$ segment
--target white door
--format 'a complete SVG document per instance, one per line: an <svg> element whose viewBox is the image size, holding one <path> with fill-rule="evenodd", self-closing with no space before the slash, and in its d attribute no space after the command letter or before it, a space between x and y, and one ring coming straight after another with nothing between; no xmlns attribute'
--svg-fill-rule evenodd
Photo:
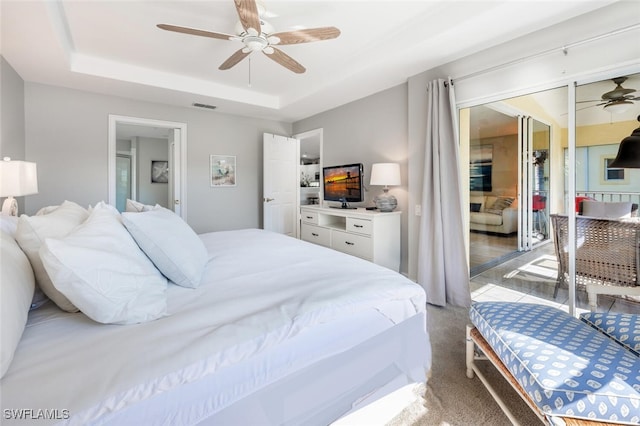
<svg viewBox="0 0 640 426"><path fill-rule="evenodd" d="M169 175L168 196L169 208L173 210L178 216L182 216L181 211L181 178L180 174L181 154L180 144L181 138L180 133L180 129L176 128L177 129L169 129L168 135L169 149Z"/></svg>
<svg viewBox="0 0 640 426"><path fill-rule="evenodd" d="M519 251L527 251L531 250L541 243L549 240L548 211L548 205L547 201L549 187L548 160L551 138L551 129L550 125L528 116L519 116L519 192L518 196L519 210L519 220L518 247ZM543 164L547 163L546 170Z"/></svg>
<svg viewBox="0 0 640 426"><path fill-rule="evenodd" d="M263 229L280 233L298 238L299 204L299 170L300 156L298 139L265 133L263 137L264 154L263 159Z"/></svg>

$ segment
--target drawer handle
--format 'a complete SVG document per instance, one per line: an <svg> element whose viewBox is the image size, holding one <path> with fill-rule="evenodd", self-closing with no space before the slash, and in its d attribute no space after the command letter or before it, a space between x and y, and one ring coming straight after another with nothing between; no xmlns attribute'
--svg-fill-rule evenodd
<svg viewBox="0 0 640 426"><path fill-rule="evenodd" d="M363 228L363 225L354 224L353 226L356 228Z"/></svg>
<svg viewBox="0 0 640 426"><path fill-rule="evenodd" d="M317 237L320 235L316 233L312 233L312 236Z"/></svg>
<svg viewBox="0 0 640 426"><path fill-rule="evenodd" d="M345 241L345 244L352 246L356 244L348 241Z"/></svg>

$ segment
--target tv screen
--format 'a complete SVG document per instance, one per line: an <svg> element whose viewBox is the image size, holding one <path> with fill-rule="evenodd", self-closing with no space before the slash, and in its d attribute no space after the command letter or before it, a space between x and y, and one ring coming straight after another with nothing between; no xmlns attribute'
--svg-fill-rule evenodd
<svg viewBox="0 0 640 426"><path fill-rule="evenodd" d="M347 208L347 202L359 202L363 201L363 188L362 184L363 174L363 165L360 163L357 164L343 165L327 167L323 167L323 179L324 201L341 201L341 208Z"/></svg>

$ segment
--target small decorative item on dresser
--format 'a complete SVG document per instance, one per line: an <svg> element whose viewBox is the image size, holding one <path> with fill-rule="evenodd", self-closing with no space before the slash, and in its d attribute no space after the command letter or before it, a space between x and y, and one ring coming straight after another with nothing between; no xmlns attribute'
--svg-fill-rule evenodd
<svg viewBox="0 0 640 426"><path fill-rule="evenodd" d="M401 184L399 163L377 163L372 166L370 185L384 185L384 193L376 197L374 201L378 210L382 212L392 212L397 206L397 199L392 195L388 193L389 189L388 188L389 185L399 185Z"/></svg>

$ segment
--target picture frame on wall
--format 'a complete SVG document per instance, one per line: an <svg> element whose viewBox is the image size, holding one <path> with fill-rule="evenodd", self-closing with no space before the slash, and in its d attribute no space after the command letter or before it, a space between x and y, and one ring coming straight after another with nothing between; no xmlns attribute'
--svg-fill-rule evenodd
<svg viewBox="0 0 640 426"><path fill-rule="evenodd" d="M492 175L493 145L476 145L470 147L470 191L492 192Z"/></svg>
<svg viewBox="0 0 640 426"><path fill-rule="evenodd" d="M210 155L210 183L211 187L232 187L236 186L236 156L226 155Z"/></svg>
<svg viewBox="0 0 640 426"><path fill-rule="evenodd" d="M168 167L168 161L160 160L151 160L151 183L168 183L169 178L168 177L169 168Z"/></svg>

